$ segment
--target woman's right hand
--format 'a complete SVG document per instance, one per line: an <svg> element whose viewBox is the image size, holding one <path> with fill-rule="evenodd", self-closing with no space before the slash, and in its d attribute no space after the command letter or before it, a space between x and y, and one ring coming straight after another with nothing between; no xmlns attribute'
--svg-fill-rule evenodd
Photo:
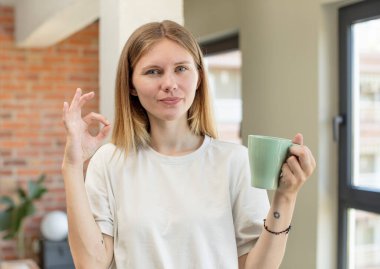
<svg viewBox="0 0 380 269"><path fill-rule="evenodd" d="M63 122L65 126L67 138L65 150L64 161L65 164L76 165L81 165L85 161L90 158L101 145L104 140L107 136L111 129L111 125L102 115L92 112L82 118L81 112L83 105L94 97L94 92L87 93L82 95L82 90L78 87L70 105L66 102L64 102L63 109ZM92 136L89 132L89 125L94 122L99 122L104 125L96 136Z"/></svg>

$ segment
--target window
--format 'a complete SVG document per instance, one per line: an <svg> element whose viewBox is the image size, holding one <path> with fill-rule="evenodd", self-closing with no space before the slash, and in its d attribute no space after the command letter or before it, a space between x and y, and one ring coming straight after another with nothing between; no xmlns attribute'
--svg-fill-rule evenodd
<svg viewBox="0 0 380 269"><path fill-rule="evenodd" d="M339 243L338 269L369 269L380 268L380 115L380 1L370 0L344 7L339 10L340 90L340 121L334 122L341 122L339 136Z"/></svg>
<svg viewBox="0 0 380 269"><path fill-rule="evenodd" d="M201 43L201 47L205 55L205 64L207 68L209 81L209 86L213 96L214 104L214 108L219 136L220 140L242 143L240 133L242 114L241 87L241 54L238 45L238 34L232 34L207 42Z"/></svg>

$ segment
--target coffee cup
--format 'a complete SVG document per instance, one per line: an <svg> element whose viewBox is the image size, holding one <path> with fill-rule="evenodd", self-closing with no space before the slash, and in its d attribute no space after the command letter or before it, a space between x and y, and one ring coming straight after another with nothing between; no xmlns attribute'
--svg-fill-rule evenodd
<svg viewBox="0 0 380 269"><path fill-rule="evenodd" d="M278 182L281 172L281 168L286 159L289 155L289 149L293 144L291 140L282 138L257 135L248 135L248 147L249 159L251 174L251 184L253 187L271 190L275 190L278 186Z"/></svg>

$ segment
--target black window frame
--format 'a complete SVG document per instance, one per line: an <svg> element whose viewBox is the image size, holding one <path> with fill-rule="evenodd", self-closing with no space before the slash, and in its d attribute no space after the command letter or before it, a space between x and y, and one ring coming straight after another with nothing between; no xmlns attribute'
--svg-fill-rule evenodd
<svg viewBox="0 0 380 269"><path fill-rule="evenodd" d="M347 269L348 255L348 250L347 246L348 240L348 209L356 209L380 214L380 191L378 192L373 189L355 186L353 184L352 166L353 154L351 145L353 140L352 127L352 114L353 110L352 103L352 87L351 83L352 75L352 43L353 39L352 34L352 25L357 23L380 18L380 1L376 0L368 0L340 8L339 11L339 96L340 100L339 111L342 121L339 130L339 177L338 228L338 269Z"/></svg>
<svg viewBox="0 0 380 269"><path fill-rule="evenodd" d="M204 56L209 56L217 54L231 51L238 50L240 49L239 44L239 34L238 32L234 32L206 41L200 42L199 44Z"/></svg>

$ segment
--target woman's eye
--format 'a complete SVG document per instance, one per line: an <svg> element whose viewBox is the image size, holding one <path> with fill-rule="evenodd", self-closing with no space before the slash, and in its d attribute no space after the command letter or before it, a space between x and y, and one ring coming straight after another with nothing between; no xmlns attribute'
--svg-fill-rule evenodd
<svg viewBox="0 0 380 269"><path fill-rule="evenodd" d="M183 72L187 70L187 68L183 66L178 66L176 69L177 72Z"/></svg>
<svg viewBox="0 0 380 269"><path fill-rule="evenodd" d="M157 69L152 69L148 70L144 73L147 75L155 75L160 74L160 71Z"/></svg>

